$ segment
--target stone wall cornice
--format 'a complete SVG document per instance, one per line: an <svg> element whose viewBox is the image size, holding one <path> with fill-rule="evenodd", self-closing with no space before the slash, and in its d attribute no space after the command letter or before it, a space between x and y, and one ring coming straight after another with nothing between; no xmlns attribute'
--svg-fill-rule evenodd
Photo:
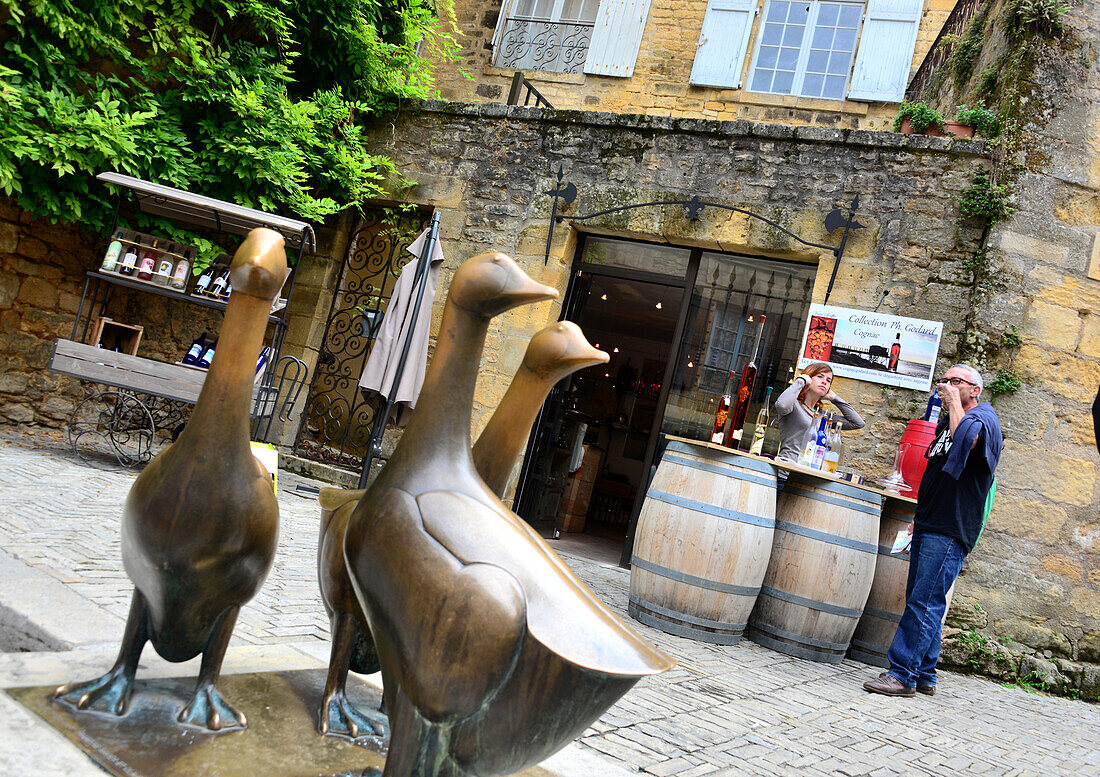
<svg viewBox="0 0 1100 777"><path fill-rule="evenodd" d="M574 110L561 110L509 105L501 103L463 103L435 100L421 100L408 102L402 112L417 112L474 119L490 119L565 125L569 126L702 135L713 137L772 139L886 150L910 151L951 156L991 157L993 149L983 140L955 140L951 138L877 131L787 125L743 120L723 121Z"/></svg>

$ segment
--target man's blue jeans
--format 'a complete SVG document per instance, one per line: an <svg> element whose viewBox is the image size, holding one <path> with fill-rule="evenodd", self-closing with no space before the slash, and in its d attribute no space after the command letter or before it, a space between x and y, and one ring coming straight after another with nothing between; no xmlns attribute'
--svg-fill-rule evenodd
<svg viewBox="0 0 1100 777"><path fill-rule="evenodd" d="M960 571L966 554L962 545L953 538L937 534L917 532L913 537L910 552L910 563L906 589L906 606L888 654L891 675L907 687L936 685L935 668L940 655L941 643L941 626L946 606L946 595Z"/></svg>

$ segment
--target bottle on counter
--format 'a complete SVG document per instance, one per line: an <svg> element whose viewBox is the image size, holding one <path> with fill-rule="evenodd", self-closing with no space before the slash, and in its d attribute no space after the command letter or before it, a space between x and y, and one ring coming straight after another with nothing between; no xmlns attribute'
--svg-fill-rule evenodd
<svg viewBox="0 0 1100 777"><path fill-rule="evenodd" d="M816 411L811 421L806 440L800 452L797 462L799 466L810 468L812 464L813 457L816 445L816 433L819 421L824 417Z"/></svg>
<svg viewBox="0 0 1100 777"><path fill-rule="evenodd" d="M715 420L710 439L712 443L722 444L725 436L725 428L730 410L732 398L732 389L734 374L731 370L728 376L725 389L718 403L718 408L716 413Z"/></svg>
<svg viewBox="0 0 1100 777"><path fill-rule="evenodd" d="M744 425L747 417L747 412L758 371L756 363L766 316L761 314L758 322L752 354L748 363L743 367L740 383L732 410L724 445L735 448L742 438Z"/></svg>
<svg viewBox="0 0 1100 777"><path fill-rule="evenodd" d="M141 255L137 273L138 280L148 281L152 280L160 253L157 249L158 245L157 240L154 239L151 246L145 248Z"/></svg>
<svg viewBox="0 0 1100 777"><path fill-rule="evenodd" d="M176 290L185 291L187 284L187 277L190 271L191 265L191 249L185 249L183 255L176 263L169 282L169 286Z"/></svg>
<svg viewBox="0 0 1100 777"><path fill-rule="evenodd" d="M828 417L823 415L814 439L814 445L810 468L817 470L821 470L824 465L824 458L828 448L828 437L826 431L828 423Z"/></svg>
<svg viewBox="0 0 1100 777"><path fill-rule="evenodd" d="M197 367L204 369L208 369L214 357L217 341L216 339L204 349L196 364Z"/></svg>
<svg viewBox="0 0 1100 777"><path fill-rule="evenodd" d="M207 339L208 333L204 331L193 342L188 351L182 359L182 363L188 365L197 365L199 360L206 348L207 344Z"/></svg>
<svg viewBox="0 0 1100 777"><path fill-rule="evenodd" d="M772 387L768 386L766 389L762 407L758 412L752 440L749 449L749 454L761 455L765 436L767 430L771 420L770 412L769 408L772 391Z"/></svg>
<svg viewBox="0 0 1100 777"><path fill-rule="evenodd" d="M114 239L109 245L106 253L100 267L100 272L116 272L119 258L123 248L122 243L123 232L119 231Z"/></svg>
<svg viewBox="0 0 1100 777"><path fill-rule="evenodd" d="M896 336L894 343L890 347L888 365L888 369L893 372L897 372L901 354L900 331Z"/></svg>
<svg viewBox="0 0 1100 777"><path fill-rule="evenodd" d="M127 245L122 262L117 268L119 273L125 276L132 276L135 274L138 261L138 255L137 246L133 245Z"/></svg>
<svg viewBox="0 0 1100 777"><path fill-rule="evenodd" d="M842 444L841 437L842 421L838 419L832 425L828 440L829 447L824 457L824 470L832 474L836 474L839 464Z"/></svg>

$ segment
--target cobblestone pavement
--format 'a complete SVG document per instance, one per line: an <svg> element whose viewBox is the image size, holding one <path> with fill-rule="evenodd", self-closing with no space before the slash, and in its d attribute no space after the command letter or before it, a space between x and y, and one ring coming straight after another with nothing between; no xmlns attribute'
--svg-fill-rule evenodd
<svg viewBox="0 0 1100 777"><path fill-rule="evenodd" d="M664 675L644 680L582 736L581 744L630 769L659 777L692 777L738 775L990 775L1018 777L1100 774L1100 706L1030 693L968 676L942 672L939 695L899 700L865 693L859 685L880 670L852 661L832 666L788 657L746 642L734 647L713 646L671 636L630 621L643 636L678 659L678 667ZM91 468L76 461L58 435L36 433L34 437L9 431L0 433L0 550L58 580L95 606L125 619L131 588L121 567L118 544L118 509L136 473L116 467ZM243 609L232 641L236 646L327 641L328 627L315 582L315 556L319 509L315 501L294 495L294 485L312 481L284 472L279 475L281 538L275 566L258 598ZM629 572L568 555L566 561L616 612L625 613Z"/></svg>

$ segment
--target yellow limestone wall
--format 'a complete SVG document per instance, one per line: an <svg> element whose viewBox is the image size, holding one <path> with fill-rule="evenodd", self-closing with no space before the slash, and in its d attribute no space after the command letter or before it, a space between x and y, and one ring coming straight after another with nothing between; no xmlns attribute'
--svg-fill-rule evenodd
<svg viewBox="0 0 1100 777"><path fill-rule="evenodd" d="M813 99L689 85L689 78L707 5L706 0L653 0L643 35L633 77L623 78L529 70L524 74L556 108L672 117L729 120L741 119L790 125L810 125L877 130L890 128L898 104ZM488 4L465 0L454 0L454 17L462 50L457 64L438 64L435 80L441 99L467 103L506 101L514 70L493 67L491 43L501 6L500 0ZM955 0L926 0L911 72L920 65L955 4ZM746 62L751 60L762 15L757 13Z"/></svg>

